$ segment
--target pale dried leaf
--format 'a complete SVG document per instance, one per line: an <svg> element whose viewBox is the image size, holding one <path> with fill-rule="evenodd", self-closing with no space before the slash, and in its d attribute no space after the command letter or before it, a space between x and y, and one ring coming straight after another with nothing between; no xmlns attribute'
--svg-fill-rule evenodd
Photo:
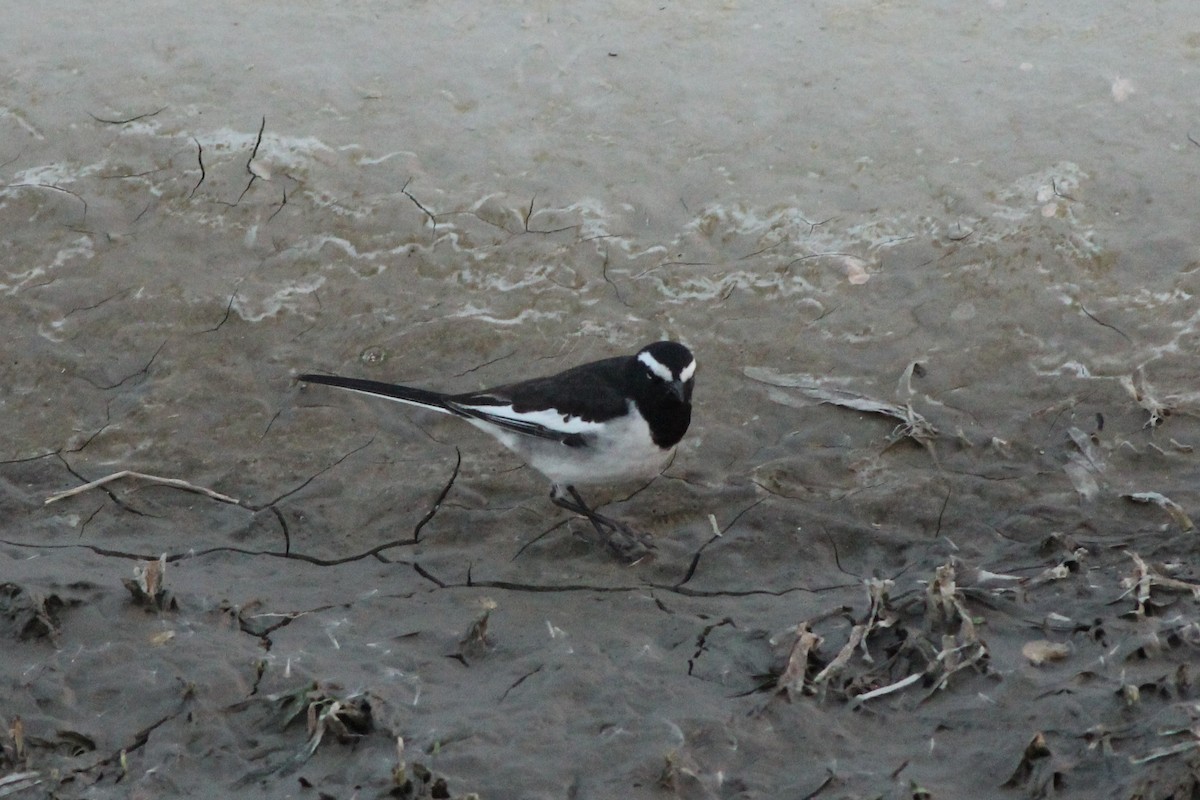
<svg viewBox="0 0 1200 800"><path fill-rule="evenodd" d="M1064 470L1081 499L1086 502L1091 502L1098 496L1100 488L1094 476L1094 471L1082 456L1078 454L1072 454L1069 461L1064 465Z"/></svg>
<svg viewBox="0 0 1200 800"><path fill-rule="evenodd" d="M1022 655L1034 665L1039 666L1052 662L1060 661L1068 657L1070 653L1070 647L1066 644L1044 640L1032 640L1024 644L1022 648Z"/></svg>
<svg viewBox="0 0 1200 800"><path fill-rule="evenodd" d="M802 622L796 628L795 633L796 637L789 654L786 666L779 678L776 685L777 691L785 691L791 699L804 691L808 663L810 654L821 644L822 638L812 632L806 622Z"/></svg>
<svg viewBox="0 0 1200 800"><path fill-rule="evenodd" d="M1146 492L1128 493L1120 495L1124 498L1136 503L1157 505L1165 510L1176 524L1185 532L1193 531L1195 527L1190 518L1179 504L1159 492Z"/></svg>

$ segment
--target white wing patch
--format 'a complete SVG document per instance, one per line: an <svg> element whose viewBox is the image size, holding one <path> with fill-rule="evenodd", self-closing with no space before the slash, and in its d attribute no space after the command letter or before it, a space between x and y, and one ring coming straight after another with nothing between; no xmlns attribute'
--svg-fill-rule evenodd
<svg viewBox="0 0 1200 800"><path fill-rule="evenodd" d="M515 411L511 405L481 405L477 406L464 404L462 407L474 409L485 415L539 426L549 430L566 434L577 434L594 433L602 429L601 423L588 421L576 416L564 414L553 409L521 412Z"/></svg>
<svg viewBox="0 0 1200 800"><path fill-rule="evenodd" d="M471 420L492 434L555 484L584 486L651 477L664 469L675 448L663 449L654 444L646 421L631 402L628 413L599 426L594 439L587 447L564 447L560 444L546 439L514 433ZM596 423L581 423L588 426Z"/></svg>

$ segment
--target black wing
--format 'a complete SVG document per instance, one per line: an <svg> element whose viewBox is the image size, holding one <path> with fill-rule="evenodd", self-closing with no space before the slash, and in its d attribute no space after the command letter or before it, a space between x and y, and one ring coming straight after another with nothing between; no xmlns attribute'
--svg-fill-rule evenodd
<svg viewBox="0 0 1200 800"><path fill-rule="evenodd" d="M507 406L517 413L552 412L565 418L564 422L573 417L586 422L603 422L628 414L628 401L621 389L630 357L617 357L580 366L555 375L502 386L480 392L457 395L447 398L446 402L454 411L521 434L559 441L570 446L586 446L586 436L577 432L566 432L548 425L488 413L489 407Z"/></svg>

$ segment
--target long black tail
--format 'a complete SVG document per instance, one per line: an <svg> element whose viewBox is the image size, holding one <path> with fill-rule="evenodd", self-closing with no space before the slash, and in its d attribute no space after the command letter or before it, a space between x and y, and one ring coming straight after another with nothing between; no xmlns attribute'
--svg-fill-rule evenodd
<svg viewBox="0 0 1200 800"><path fill-rule="evenodd" d="M318 374L303 374L298 376L298 380L310 383L323 384L368 395L381 397L458 416L464 416L461 412L448 405L446 395L424 389L370 380Z"/></svg>

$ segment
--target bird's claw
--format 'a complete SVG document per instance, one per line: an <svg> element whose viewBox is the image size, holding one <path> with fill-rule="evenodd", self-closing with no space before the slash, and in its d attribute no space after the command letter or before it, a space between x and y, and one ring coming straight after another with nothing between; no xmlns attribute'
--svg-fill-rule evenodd
<svg viewBox="0 0 1200 800"><path fill-rule="evenodd" d="M655 548L651 537L619 521L597 515L590 519L595 535L586 537L603 546L613 556L624 563L630 565L636 564L647 558Z"/></svg>

